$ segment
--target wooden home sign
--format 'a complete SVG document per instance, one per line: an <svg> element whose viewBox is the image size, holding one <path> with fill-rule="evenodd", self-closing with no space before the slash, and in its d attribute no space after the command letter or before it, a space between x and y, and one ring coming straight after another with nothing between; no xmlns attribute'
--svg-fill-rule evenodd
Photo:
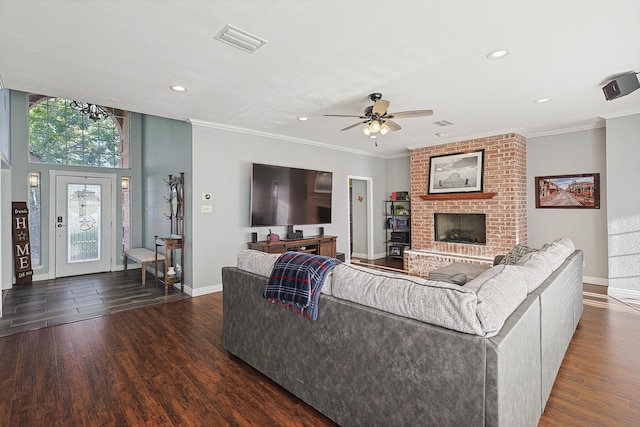
<svg viewBox="0 0 640 427"><path fill-rule="evenodd" d="M26 202L12 202L13 243L14 247L15 271L17 285L31 284L33 274L31 262L29 226L28 222L29 212Z"/></svg>

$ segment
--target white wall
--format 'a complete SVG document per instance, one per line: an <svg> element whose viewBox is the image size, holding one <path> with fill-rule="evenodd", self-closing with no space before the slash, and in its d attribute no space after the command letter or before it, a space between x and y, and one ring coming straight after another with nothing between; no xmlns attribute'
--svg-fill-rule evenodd
<svg viewBox="0 0 640 427"><path fill-rule="evenodd" d="M215 286L221 284L221 267L236 264L236 254L247 247L252 231L258 232L258 240L265 240L269 228L249 228L250 186L251 163L255 162L312 169L333 171L332 223L325 226L325 234L338 236L337 251L349 254L348 245L349 221L348 217L349 189L348 175L372 177L373 200L383 201L386 190L386 165L383 159L332 149L317 145L303 143L248 131L229 131L204 123L193 123L192 133L193 185L193 288ZM385 252L381 234L374 236L374 253ZM306 235L317 235L318 226L295 226ZM374 215L374 230L382 230L382 215ZM213 204L213 213L201 213L202 204ZM213 199L209 202L203 202L201 194L212 193ZM272 232L283 235L286 227L272 227Z"/></svg>
<svg viewBox="0 0 640 427"><path fill-rule="evenodd" d="M640 180L640 113L631 116L607 119L606 124L606 151L608 178L607 177L608 230L609 252L608 256L609 268L609 293L615 296L625 296L632 293L640 297L640 199L637 187Z"/></svg>
<svg viewBox="0 0 640 427"><path fill-rule="evenodd" d="M528 244L532 247L540 247L545 243L561 237L570 237L577 247L584 251L585 266L584 271L585 281L598 284L606 284L607 273L607 234L606 227L607 205L607 166L605 160L605 129L602 128L527 139L527 214ZM600 209L547 209L535 207L535 177L540 176L576 174L600 173Z"/></svg>

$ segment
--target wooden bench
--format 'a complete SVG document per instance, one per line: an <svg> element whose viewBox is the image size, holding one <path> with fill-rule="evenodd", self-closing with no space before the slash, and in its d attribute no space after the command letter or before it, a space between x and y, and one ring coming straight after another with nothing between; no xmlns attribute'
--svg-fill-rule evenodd
<svg viewBox="0 0 640 427"><path fill-rule="evenodd" d="M128 260L130 259L135 262L141 264L142 270L142 286L144 287L146 284L146 275L147 265L151 263L155 264L156 260L156 254L154 251L144 248L132 248L124 252L125 256L124 261L124 269L126 273L128 266ZM159 253L157 255L157 261L164 261L164 255Z"/></svg>

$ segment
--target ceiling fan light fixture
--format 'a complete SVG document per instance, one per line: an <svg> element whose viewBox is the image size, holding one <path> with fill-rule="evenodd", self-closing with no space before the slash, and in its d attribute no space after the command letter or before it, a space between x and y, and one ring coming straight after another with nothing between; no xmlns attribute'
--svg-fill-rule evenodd
<svg viewBox="0 0 640 427"><path fill-rule="evenodd" d="M372 133L376 133L380 132L381 127L380 123L376 120L373 120L370 124L369 126L370 130Z"/></svg>
<svg viewBox="0 0 640 427"><path fill-rule="evenodd" d="M380 133L381 135L385 135L390 131L390 127L385 123L383 123L380 128Z"/></svg>
<svg viewBox="0 0 640 427"><path fill-rule="evenodd" d="M363 126L362 131L365 136L367 136L371 135L371 130L370 130L368 125L364 125L366 126Z"/></svg>

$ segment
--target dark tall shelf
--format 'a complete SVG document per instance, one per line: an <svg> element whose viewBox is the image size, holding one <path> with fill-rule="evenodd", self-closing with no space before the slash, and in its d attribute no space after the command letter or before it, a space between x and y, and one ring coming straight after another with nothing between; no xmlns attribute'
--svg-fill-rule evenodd
<svg viewBox="0 0 640 427"><path fill-rule="evenodd" d="M170 230L170 235L163 237L155 236L156 272L155 270L156 286L160 283L164 284L165 290L165 295L167 295L169 286L179 283L182 292L184 292L184 245L185 241L184 230L184 208L185 204L184 195L184 173L181 172L179 176L168 175L169 179L165 182L169 189L169 197L164 199L169 203L170 215L164 214L167 219L171 221ZM165 257L164 268L163 274L159 274L157 264L159 253L163 253Z"/></svg>
<svg viewBox="0 0 640 427"><path fill-rule="evenodd" d="M384 205L385 233L385 241L387 249L387 257L403 259L405 250L411 248L411 200L385 200Z"/></svg>

